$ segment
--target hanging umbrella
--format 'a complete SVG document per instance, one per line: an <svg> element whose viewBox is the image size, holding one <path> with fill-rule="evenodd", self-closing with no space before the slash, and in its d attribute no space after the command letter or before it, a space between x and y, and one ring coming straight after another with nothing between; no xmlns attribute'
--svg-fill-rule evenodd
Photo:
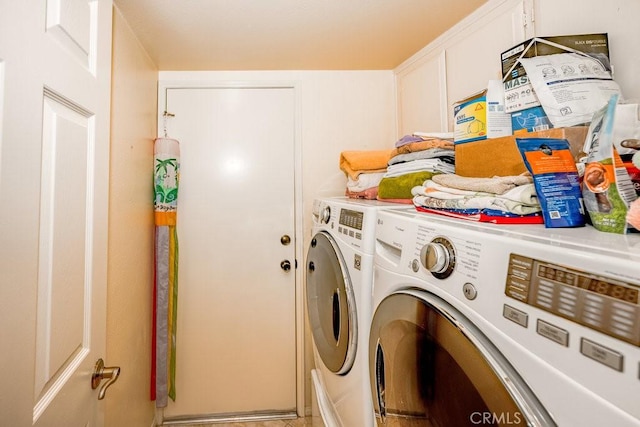
<svg viewBox="0 0 640 427"><path fill-rule="evenodd" d="M176 229L177 217L177 203L179 176L179 144L177 140L164 137L156 139L154 145L154 195L155 241L154 308L151 389L151 398L156 401L156 407L166 407L169 397L175 400L176 324L178 280L178 242Z"/></svg>

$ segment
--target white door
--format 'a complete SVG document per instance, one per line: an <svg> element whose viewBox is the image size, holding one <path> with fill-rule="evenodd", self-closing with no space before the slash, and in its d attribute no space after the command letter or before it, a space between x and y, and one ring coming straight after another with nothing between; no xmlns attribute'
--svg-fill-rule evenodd
<svg viewBox="0 0 640 427"><path fill-rule="evenodd" d="M182 88L166 90L166 109L175 116L169 120L169 136L179 140L181 155L178 206L179 270L177 336L176 398L164 411L165 418L201 414L213 415L267 411L296 412L296 366L294 200L294 88ZM291 264L289 271L280 267L283 261Z"/></svg>
<svg viewBox="0 0 640 427"><path fill-rule="evenodd" d="M0 330L2 378L0 392L0 423L9 426L99 426L103 424L101 404L98 400L98 390L91 389L91 375L97 359L105 357L105 319L107 235L111 30L112 1L82 0L15 1L2 0L0 7L0 198L2 205L0 212Z"/></svg>

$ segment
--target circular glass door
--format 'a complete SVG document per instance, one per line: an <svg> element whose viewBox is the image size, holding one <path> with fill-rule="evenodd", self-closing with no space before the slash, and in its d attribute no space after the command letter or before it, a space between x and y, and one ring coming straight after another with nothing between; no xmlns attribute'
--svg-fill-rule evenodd
<svg viewBox="0 0 640 427"><path fill-rule="evenodd" d="M337 374L346 374L351 368L355 359L357 330L357 320L354 293L350 278L342 255L334 239L327 232L321 231L312 238L307 257L306 288L307 309L314 342L318 352L324 364L328 369Z"/></svg>
<svg viewBox="0 0 640 427"><path fill-rule="evenodd" d="M555 426L555 423L511 365L478 328L452 306L433 294L422 291L404 291L393 294L382 301L375 313L372 324L369 346L370 377L374 409L378 425L401 426L437 426L512 425Z"/></svg>

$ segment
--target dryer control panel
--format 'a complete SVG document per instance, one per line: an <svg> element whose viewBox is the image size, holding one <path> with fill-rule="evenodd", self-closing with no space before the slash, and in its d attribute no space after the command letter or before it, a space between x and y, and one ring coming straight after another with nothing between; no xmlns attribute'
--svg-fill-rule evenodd
<svg viewBox="0 0 640 427"><path fill-rule="evenodd" d="M586 272L512 253L510 258L505 290L505 295L520 301L634 345L640 347L640 321L639 290L637 286Z"/></svg>

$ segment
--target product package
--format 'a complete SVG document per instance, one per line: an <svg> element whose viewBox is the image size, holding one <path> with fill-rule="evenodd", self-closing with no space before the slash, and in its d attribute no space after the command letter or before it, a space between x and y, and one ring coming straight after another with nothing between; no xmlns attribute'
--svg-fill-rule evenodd
<svg viewBox="0 0 640 427"><path fill-rule="evenodd" d="M571 152L569 142L564 139L538 138L516 138L516 143L528 170L532 174L536 191L542 210L545 228L574 227L585 226L585 215L580 187L579 175L574 158Z"/></svg>
<svg viewBox="0 0 640 427"><path fill-rule="evenodd" d="M640 197L640 105L636 103L617 104L615 112L613 135L613 144L621 158L633 184L637 196Z"/></svg>
<svg viewBox="0 0 640 427"><path fill-rule="evenodd" d="M626 217L630 204L637 199L633 184L621 158L613 143L614 135L614 123L618 96L612 96L608 104L596 112L593 116L583 151L588 153L584 174L582 192L587 212L594 227L600 231L613 233L624 234L629 230Z"/></svg>
<svg viewBox="0 0 640 427"><path fill-rule="evenodd" d="M547 116L554 127L571 126L588 123L596 111L606 104L612 95L620 94L620 88L603 62L596 58L582 53L562 53L558 54L520 59L538 98Z"/></svg>
<svg viewBox="0 0 640 427"><path fill-rule="evenodd" d="M522 64L520 59L570 52L581 52L597 58L610 70L609 61L609 50L608 35L605 33L595 34L563 35L546 37L535 37L525 41L503 52L500 57L502 66L502 79L504 83L505 97L505 111L510 113L534 107L541 105Z"/></svg>
<svg viewBox="0 0 640 427"><path fill-rule="evenodd" d="M511 116L504 111L504 92L501 81L495 80L490 80L486 89L454 104L454 138L455 144L460 144L468 142L511 135L512 133Z"/></svg>

